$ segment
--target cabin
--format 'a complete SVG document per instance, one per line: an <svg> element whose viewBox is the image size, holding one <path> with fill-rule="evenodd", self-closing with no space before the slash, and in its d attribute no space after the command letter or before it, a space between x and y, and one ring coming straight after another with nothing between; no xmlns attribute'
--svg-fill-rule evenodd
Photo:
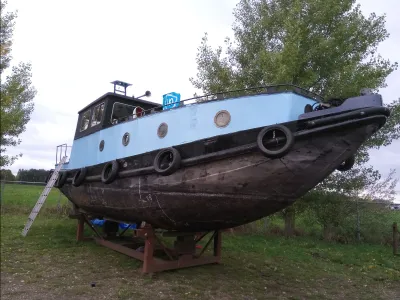
<svg viewBox="0 0 400 300"><path fill-rule="evenodd" d="M114 81L114 92L110 92L105 94L88 105L79 111L78 114L79 114L74 139L75 140L120 123L131 120L162 109L162 105L152 102L133 97L126 96L126 88L130 85L121 81ZM116 88L121 85L124 89L123 94L117 92L122 92ZM142 96L150 96L150 92L146 92L146 94Z"/></svg>

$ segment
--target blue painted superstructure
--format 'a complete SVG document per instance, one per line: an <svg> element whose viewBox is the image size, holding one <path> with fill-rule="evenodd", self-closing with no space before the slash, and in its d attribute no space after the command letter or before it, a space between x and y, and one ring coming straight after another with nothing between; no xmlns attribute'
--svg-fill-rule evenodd
<svg viewBox="0 0 400 300"><path fill-rule="evenodd" d="M114 125L74 140L69 163L63 167L68 170L91 166L121 158L128 157L172 146L180 145L198 140L255 128L297 120L299 115L303 113L306 104L316 104L315 100L290 92L275 94L262 94L187 105L158 113L148 114L142 117ZM230 112L231 120L227 127L217 127L214 122L215 115L222 110ZM157 134L157 130L161 123L165 123L169 126L167 136L160 138ZM122 145L122 138L125 133L130 133L130 140L127 146ZM104 139L104 150L99 152L99 144Z"/></svg>

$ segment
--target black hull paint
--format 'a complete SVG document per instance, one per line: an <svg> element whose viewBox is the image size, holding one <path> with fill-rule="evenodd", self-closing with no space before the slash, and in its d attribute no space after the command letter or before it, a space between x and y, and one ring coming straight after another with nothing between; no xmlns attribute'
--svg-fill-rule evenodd
<svg viewBox="0 0 400 300"><path fill-rule="evenodd" d="M104 184L98 180L89 180L78 187L71 186L70 180L60 189L68 198L81 209L95 216L131 223L144 221L156 227L170 230L197 231L228 228L244 224L272 214L290 205L334 171L343 161L356 152L363 142L371 136L383 123L372 119L370 121L351 126L333 129L329 132L316 132L297 139L291 151L281 159L269 159L262 155L260 151L252 146L246 151L222 158L201 161L192 165L188 163L172 175L162 176L152 172L148 174L117 178L112 184ZM242 133L238 133L230 136L231 145Z"/></svg>

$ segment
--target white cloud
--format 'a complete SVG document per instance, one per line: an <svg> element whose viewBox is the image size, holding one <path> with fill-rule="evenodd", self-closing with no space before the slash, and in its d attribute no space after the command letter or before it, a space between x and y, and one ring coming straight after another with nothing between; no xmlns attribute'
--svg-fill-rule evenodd
<svg viewBox="0 0 400 300"><path fill-rule="evenodd" d="M72 144L78 111L87 104L112 89L111 81L118 79L134 84L127 93L138 95L149 89L152 93L150 100L160 103L162 94L172 91L180 92L183 98L190 98L195 91L188 79L196 74L195 56L204 32L209 32L209 42L214 46L221 45L226 36L231 36L231 26L233 22L232 10L238 1L228 0L208 0L196 1L192 0L150 1L82 1L72 0L67 2L36 0L15 0L8 3L8 10L18 9L13 49L13 62L30 61L33 66L33 82L38 91L35 101L36 107L34 113L25 133L21 136L23 143L16 149L10 149L11 153L24 153L23 157L18 160L11 168L14 173L20 168L52 168L55 160L55 147L65 142ZM374 0L360 0L363 12L367 14L374 12L381 14L386 13L386 26L391 35L379 48L379 54L394 61L400 61L398 46L400 42L400 24L398 20L400 8L396 0L381 1L378 6ZM390 146L371 153L371 163L385 174L391 168L400 169L399 153L400 143L396 142ZM385 103L400 97L400 71L396 71L387 78L388 87L381 90Z"/></svg>

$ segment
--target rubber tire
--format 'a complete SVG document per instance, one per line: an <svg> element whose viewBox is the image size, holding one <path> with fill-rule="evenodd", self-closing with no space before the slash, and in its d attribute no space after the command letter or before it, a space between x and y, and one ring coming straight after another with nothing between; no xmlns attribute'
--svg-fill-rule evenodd
<svg viewBox="0 0 400 300"><path fill-rule="evenodd" d="M154 160L153 166L154 166L155 171L159 174L165 176L169 175L173 173L180 168L181 162L181 156L177 149L170 147L172 148L167 148L160 151L159 151ZM173 159L170 166L166 169L161 169L160 166L159 161L162 156L167 152L171 152L173 156Z"/></svg>
<svg viewBox="0 0 400 300"><path fill-rule="evenodd" d="M73 186L77 187L81 185L83 183L86 176L87 170L87 168L81 168L75 175L73 178L72 183Z"/></svg>
<svg viewBox="0 0 400 300"><path fill-rule="evenodd" d="M63 188L61 187L65 184L68 174L68 172L64 171L65 172L60 172L56 181L54 185L57 188ZM49 178L50 180L50 177Z"/></svg>
<svg viewBox="0 0 400 300"><path fill-rule="evenodd" d="M118 174L119 169L119 165L117 161L115 159L114 161L108 162L103 168L101 175L101 179L103 183L108 184L113 182L116 178ZM106 171L111 165L111 170L106 179Z"/></svg>
<svg viewBox="0 0 400 300"><path fill-rule="evenodd" d="M293 134L290 129L283 125L273 125L264 128L260 131L257 137L257 143L258 147L263 154L267 157L272 158L278 158L282 157L288 153L291 149L294 143L294 138ZM264 146L263 142L263 138L267 132L273 130L279 130L283 132L286 136L286 144L280 149L275 151L271 150L269 150Z"/></svg>
<svg viewBox="0 0 400 300"><path fill-rule="evenodd" d="M310 104L306 104L304 108L304 113L308 113L313 111L313 108Z"/></svg>
<svg viewBox="0 0 400 300"><path fill-rule="evenodd" d="M341 164L336 168L338 171L343 172L350 170L354 166L355 162L355 157L356 156L352 155L348 158Z"/></svg>

